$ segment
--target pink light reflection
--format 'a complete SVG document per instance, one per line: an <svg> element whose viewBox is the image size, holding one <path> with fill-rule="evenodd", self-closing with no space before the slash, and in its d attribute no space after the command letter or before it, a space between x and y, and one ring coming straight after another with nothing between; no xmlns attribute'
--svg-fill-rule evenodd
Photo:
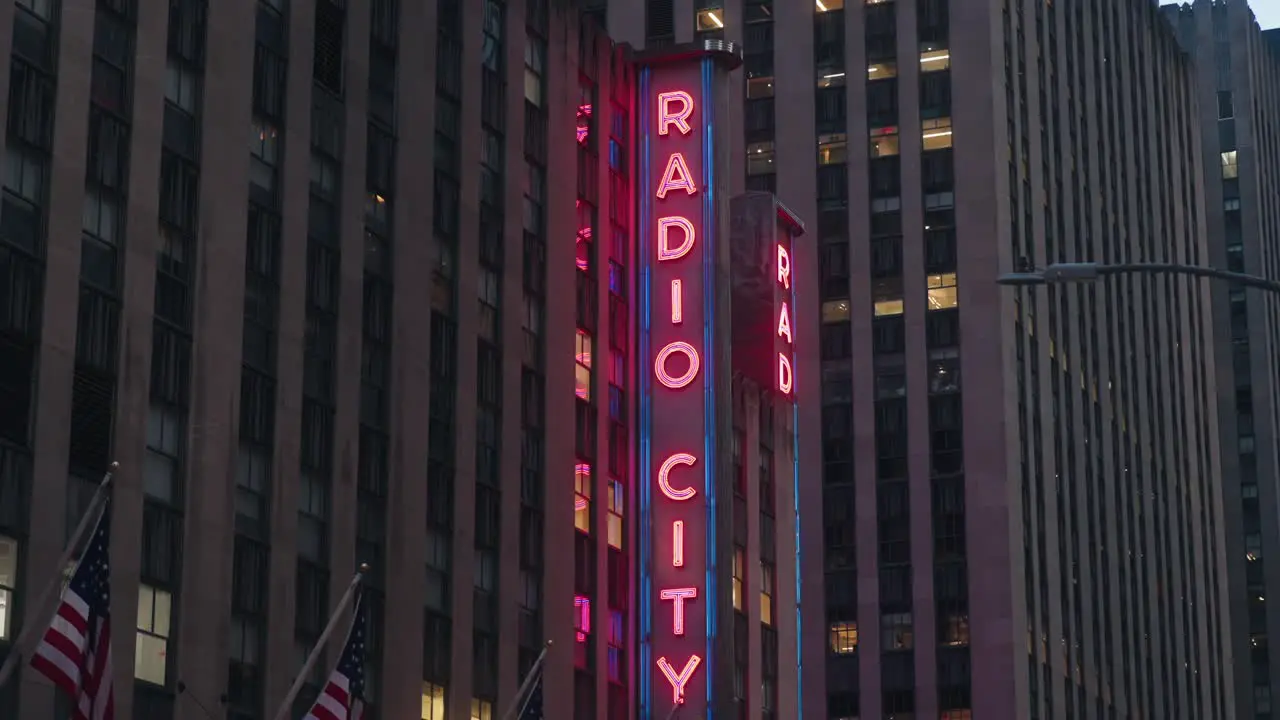
<svg viewBox="0 0 1280 720"><path fill-rule="evenodd" d="M590 121L593 110L592 105L586 104L579 107L576 114L577 122L577 142L584 145L589 135Z"/></svg>
<svg viewBox="0 0 1280 720"><path fill-rule="evenodd" d="M579 595L575 595L574 601L576 610L579 616L578 618L576 638L578 642L585 642L586 638L586 634L590 632L590 598Z"/></svg>

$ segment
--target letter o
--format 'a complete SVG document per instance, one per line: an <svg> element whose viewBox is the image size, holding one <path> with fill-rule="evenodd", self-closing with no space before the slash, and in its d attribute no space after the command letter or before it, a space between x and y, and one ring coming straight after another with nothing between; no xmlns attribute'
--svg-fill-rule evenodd
<svg viewBox="0 0 1280 720"><path fill-rule="evenodd" d="M700 358L695 348L687 342L678 341L667 344L657 355L654 362L654 371L657 378L665 387L672 389L680 389L689 385L696 377L700 368ZM689 367L681 376L673 376L666 371L666 364L669 358L676 353L684 354L688 359Z"/></svg>

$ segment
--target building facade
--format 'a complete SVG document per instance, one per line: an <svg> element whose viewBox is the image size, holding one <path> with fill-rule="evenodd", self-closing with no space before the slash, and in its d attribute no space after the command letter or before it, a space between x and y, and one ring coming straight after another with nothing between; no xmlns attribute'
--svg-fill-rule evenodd
<svg viewBox="0 0 1280 720"><path fill-rule="evenodd" d="M1277 393L1280 377L1275 361L1280 339L1280 304L1270 295L1220 284L1213 286L1220 442L1231 616L1230 638L1235 666L1233 678L1238 718L1272 718L1274 698L1280 698L1280 665L1271 658L1269 639L1280 624L1280 616L1267 600L1277 581L1268 577L1267 565L1280 551L1280 526L1276 523L1278 496ZM1280 277L1280 128L1270 110L1280 105L1280 49L1268 44L1247 4L1208 1L1163 8L1185 49L1195 58L1206 183L1209 260L1213 266L1273 279Z"/></svg>
<svg viewBox="0 0 1280 720"><path fill-rule="evenodd" d="M112 485L112 573L117 716L150 720L211 715L247 720L273 716L360 564L368 562L370 716L495 720L545 647L545 715L580 720L664 716L672 704L650 662L660 588L650 596L656 512L643 496L657 475L646 459L663 421L640 412L656 373L641 332L651 315L644 203L660 173L640 153L642 88L663 56L636 57L568 3L551 0L292 2L281 0L109 0L55 3L24 0L0 8L0 55L10 60L0 232L0 655L48 610L33 605L109 462L121 463ZM705 543L702 675L675 676L705 688L716 715L795 717L798 711L797 430L803 422L790 391L738 370L725 332L703 349L724 359L701 367L709 380L705 473L706 521L685 520L686 540ZM729 279L730 194L728 149L698 165L698 198L716 198L693 228ZM26 671L0 693L0 716L64 717L66 705L39 676ZM804 344L803 313L770 328L806 393ZM338 640L326 646L293 709L300 716L337 660ZM815 264L793 218L784 239L798 277L813 276ZM738 56L727 46L715 93L728 94ZM705 306L730 323L728 283ZM731 112L697 130L720 138Z"/></svg>
<svg viewBox="0 0 1280 720"><path fill-rule="evenodd" d="M804 667L826 667L803 678L805 717L870 718L1231 717L1228 671L1223 522L1218 496L1217 383L1208 290L1184 279L1138 278L1092 287L1009 291L995 285L1000 272L1066 260L1208 262L1197 87L1192 66L1151 2L904 1L613 0L591 3L616 37L642 47L719 37L743 44L746 76L735 99L744 108L731 132L739 154L733 180L750 189L774 190L809 223L819 247L820 273L797 307L821 312L821 359L804 373L821 377L821 434L800 438L801 456L822 451L823 471L801 481L822 486L823 537L800 561L805 580L823 576L825 613L804 634Z"/></svg>

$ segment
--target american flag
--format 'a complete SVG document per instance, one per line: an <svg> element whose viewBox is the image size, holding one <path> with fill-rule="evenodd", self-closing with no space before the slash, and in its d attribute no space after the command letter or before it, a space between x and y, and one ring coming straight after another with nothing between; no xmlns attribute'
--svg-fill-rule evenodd
<svg viewBox="0 0 1280 720"><path fill-rule="evenodd" d="M104 503L96 528L74 571L69 584L62 593L56 614L31 660L32 667L44 675L71 698L74 706L71 720L114 720L111 650L109 557L110 511L108 503Z"/></svg>
<svg viewBox="0 0 1280 720"><path fill-rule="evenodd" d="M539 671L539 675L526 701L526 703L519 717L519 720L543 720L543 675Z"/></svg>
<svg viewBox="0 0 1280 720"><path fill-rule="evenodd" d="M366 632L366 617L363 593L359 594L354 614L353 622L337 666L328 679L326 685L304 720L362 720L364 703Z"/></svg>

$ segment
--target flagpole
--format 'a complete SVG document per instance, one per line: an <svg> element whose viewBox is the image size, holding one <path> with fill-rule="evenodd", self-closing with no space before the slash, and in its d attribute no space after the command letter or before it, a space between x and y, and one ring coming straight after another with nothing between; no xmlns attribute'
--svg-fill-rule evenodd
<svg viewBox="0 0 1280 720"><path fill-rule="evenodd" d="M339 619L354 595L355 591L370 567L362 562L326 626L306 660L275 715L275 720L285 720L296 697L305 683L314 665L332 633L336 627Z"/></svg>
<svg viewBox="0 0 1280 720"><path fill-rule="evenodd" d="M70 561L90 523L97 518L99 507L103 501L114 474L119 469L119 463L112 462L96 489L88 507L79 522L56 564L58 571L35 601L29 606L38 610L48 605L50 596L61 584L66 566ZM25 646L32 631L39 627L47 627L47 624L34 622L34 618L24 621L22 629L12 646L12 651L0 668L0 688L4 687L24 653Z"/></svg>
<svg viewBox="0 0 1280 720"><path fill-rule="evenodd" d="M517 695L506 713L502 716L504 720L510 720L515 717L517 712L523 711L529 690L538 675L540 670L554 641L548 640L518 690Z"/></svg>

